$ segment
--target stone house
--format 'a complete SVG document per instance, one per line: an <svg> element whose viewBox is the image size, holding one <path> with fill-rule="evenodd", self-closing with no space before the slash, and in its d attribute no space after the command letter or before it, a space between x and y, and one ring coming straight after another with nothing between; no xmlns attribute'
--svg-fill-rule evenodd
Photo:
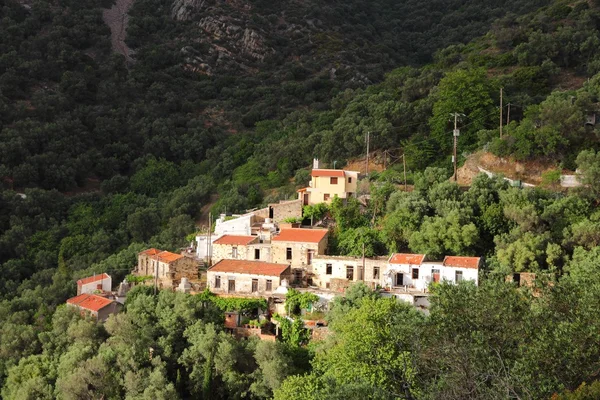
<svg viewBox="0 0 600 400"><path fill-rule="evenodd" d="M184 276L189 280L196 280L198 276L198 263L195 259L183 255L152 248L139 253L138 258L138 264L132 273L137 276L150 276L154 279L148 281L152 283L156 280L159 288L169 288L173 289L177 287Z"/></svg>
<svg viewBox="0 0 600 400"><path fill-rule="evenodd" d="M328 230L324 229L314 229L288 228L286 229L281 229L279 233L272 238L272 246L271 250L272 256L272 262L284 264L285 263L290 264L294 270L295 280L302 279L309 270L313 259L318 255L325 255L328 243Z"/></svg>
<svg viewBox="0 0 600 400"><path fill-rule="evenodd" d="M272 295L282 282L291 278L291 270L289 264L279 264L260 261L234 260L224 259L210 267L207 272L207 285L210 291L216 294L243 295L268 296Z"/></svg>
<svg viewBox="0 0 600 400"><path fill-rule="evenodd" d="M400 254L395 254L391 256L384 276L384 286L391 288L401 288L425 291L430 283L440 282L444 280L450 282L457 283L463 280L472 280L478 285L478 274L481 261L480 257L468 257L446 256L442 262L425 261L425 254Z"/></svg>
<svg viewBox="0 0 600 400"><path fill-rule="evenodd" d="M311 205L324 202L329 204L335 196L344 199L355 197L357 192L357 184L359 172L333 169L320 169L318 160L314 159L313 168L311 172L311 180L308 187L298 190L298 200L301 200L303 205Z"/></svg>
<svg viewBox="0 0 600 400"><path fill-rule="evenodd" d="M271 246L269 240L265 240L260 236L247 236L225 235L213 242L213 252L212 259L213 263L226 259L257 260L271 262Z"/></svg>
<svg viewBox="0 0 600 400"><path fill-rule="evenodd" d="M112 282L111 278L108 274L104 273L92 276L80 279L77 282L77 295L84 294L91 294L99 291L102 292L110 292L112 289Z"/></svg>
<svg viewBox="0 0 600 400"><path fill-rule="evenodd" d="M118 313L121 307L120 304L113 300L93 294L83 293L75 297L68 299L66 303L69 306L78 308L82 314L87 314L91 315L100 322L104 322L110 315Z"/></svg>
<svg viewBox="0 0 600 400"><path fill-rule="evenodd" d="M316 256L312 261L312 284L323 289L327 289L338 292L342 292L351 284L355 282L362 281L370 287L374 289L383 282L382 275L387 266L388 257L365 258L364 260L360 257L332 256Z"/></svg>

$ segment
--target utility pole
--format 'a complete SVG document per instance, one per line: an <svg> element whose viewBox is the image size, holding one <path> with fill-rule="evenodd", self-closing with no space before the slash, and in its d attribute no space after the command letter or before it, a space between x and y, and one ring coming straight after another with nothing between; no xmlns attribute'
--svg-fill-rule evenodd
<svg viewBox="0 0 600 400"><path fill-rule="evenodd" d="M454 120L453 141L453 154L454 176L454 180L456 183L457 179L457 143L458 137L460 133L457 127L458 117L464 114L457 113L453 113L450 115L454 116Z"/></svg>
<svg viewBox="0 0 600 400"><path fill-rule="evenodd" d="M155 263L154 268L155 266L155 274L154 291L154 295L158 294L157 293L158 275L158 269L159 265L158 261L158 257L156 254L154 257Z"/></svg>
<svg viewBox="0 0 600 400"><path fill-rule="evenodd" d="M365 243L363 243L362 256L362 269L361 273L356 277L360 279L358 280L364 280L365 262Z"/></svg>
<svg viewBox="0 0 600 400"><path fill-rule="evenodd" d="M383 160L384 164L384 170L386 170L386 164L387 154L387 150L384 150L384 156Z"/></svg>
<svg viewBox="0 0 600 400"><path fill-rule="evenodd" d="M211 253L212 245L211 241L212 237L212 214L213 213L209 212L209 226L208 230L207 251L207 266L209 266L210 268L211 262Z"/></svg>
<svg viewBox="0 0 600 400"><path fill-rule="evenodd" d="M367 142L366 151L366 175L368 178L369 168L369 149L370 135L370 131L367 131L366 142Z"/></svg>
<svg viewBox="0 0 600 400"><path fill-rule="evenodd" d="M510 113L511 105L512 104L508 103L507 116L507 129L508 131L508 126L510 123Z"/></svg>
<svg viewBox="0 0 600 400"><path fill-rule="evenodd" d="M503 88L500 88L500 130L500 138L504 137L503 136Z"/></svg>

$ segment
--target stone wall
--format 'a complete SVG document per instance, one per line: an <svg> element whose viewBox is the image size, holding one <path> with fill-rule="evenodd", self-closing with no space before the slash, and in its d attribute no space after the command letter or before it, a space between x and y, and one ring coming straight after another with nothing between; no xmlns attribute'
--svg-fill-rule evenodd
<svg viewBox="0 0 600 400"><path fill-rule="evenodd" d="M308 250L314 250L313 260L316 257L325 253L327 246L327 236L319 243L308 243L294 242L272 241L272 262L285 264L286 263L291 263L292 268L304 268L308 266ZM292 260L287 260L287 248L292 248Z"/></svg>
<svg viewBox="0 0 600 400"><path fill-rule="evenodd" d="M290 201L283 201L279 203L269 204L269 208L272 209L273 218L273 222L278 224L282 222L288 218L302 218L302 200L292 200Z"/></svg>
<svg viewBox="0 0 600 400"><path fill-rule="evenodd" d="M329 283L330 283L330 290L336 292L341 293L345 292L345 291L353 282L346 279L332 278Z"/></svg>

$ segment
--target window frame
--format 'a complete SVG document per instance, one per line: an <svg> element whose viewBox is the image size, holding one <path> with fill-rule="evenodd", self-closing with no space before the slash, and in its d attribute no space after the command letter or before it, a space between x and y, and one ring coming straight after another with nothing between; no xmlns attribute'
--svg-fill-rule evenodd
<svg viewBox="0 0 600 400"><path fill-rule="evenodd" d="M216 288L221 288L221 277L220 275L216 275L215 277L214 286Z"/></svg>
<svg viewBox="0 0 600 400"><path fill-rule="evenodd" d="M337 185L338 183L338 178L336 177L330 177L330 185Z"/></svg>
<svg viewBox="0 0 600 400"><path fill-rule="evenodd" d="M346 265L346 279L350 281L354 281L354 267L349 265Z"/></svg>
<svg viewBox="0 0 600 400"><path fill-rule="evenodd" d="M464 271L460 270L456 270L455 273L455 283L458 283L464 280ZM460 279L458 278L460 275Z"/></svg>
<svg viewBox="0 0 600 400"><path fill-rule="evenodd" d="M293 259L293 252L291 247L286 247L286 260L288 261Z"/></svg>
<svg viewBox="0 0 600 400"><path fill-rule="evenodd" d="M331 263L327 263L326 265L326 269L325 274L328 275L332 275L333 265Z"/></svg>
<svg viewBox="0 0 600 400"><path fill-rule="evenodd" d="M232 258L237 259L238 257L238 248L237 246L233 246L232 249Z"/></svg>
<svg viewBox="0 0 600 400"><path fill-rule="evenodd" d="M258 280L259 279L253 278L251 282L251 292L254 293L255 293L259 291L259 287Z"/></svg>
<svg viewBox="0 0 600 400"><path fill-rule="evenodd" d="M271 292L272 290L272 281L271 279L267 279L266 282L266 290L267 292Z"/></svg>
<svg viewBox="0 0 600 400"><path fill-rule="evenodd" d="M373 269L373 279L380 279L380 267L378 266L374 266Z"/></svg>
<svg viewBox="0 0 600 400"><path fill-rule="evenodd" d="M419 268L412 268L411 274L411 278L414 280L419 279L419 273L420 275Z"/></svg>

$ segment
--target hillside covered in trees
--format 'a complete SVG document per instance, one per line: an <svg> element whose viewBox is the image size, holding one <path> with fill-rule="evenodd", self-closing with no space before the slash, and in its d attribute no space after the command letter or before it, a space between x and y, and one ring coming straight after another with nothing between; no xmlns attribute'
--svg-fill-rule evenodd
<svg viewBox="0 0 600 400"><path fill-rule="evenodd" d="M110 1L0 1L0 325L0 382L3 398L43 397L168 398L211 395L224 398L542 398L596 380L600 351L596 315L599 221L600 135L596 124L588 123L600 110L600 5L593 1L508 1L500 6L490 1L377 1L313 2L138 0L131 7L127 43L135 53L132 63L113 53L101 10L111 6ZM331 252L356 255L364 242L370 255L401 251L486 256L486 282L480 287L440 287L429 317L363 293L339 306L349 311L343 322L332 321L333 339L322 349L293 342L274 346L233 342L221 333L223 313L201 299L169 294L133 296L119 320L101 327L57 307L75 292L75 279L107 270L118 282L132 269L137 252L149 246L175 250L186 244L186 236L197 231L202 207L237 212L291 196L308 181L307 167L314 156L339 167L365 150L364 137L370 131L372 148L405 157L412 193L403 192L400 162L363 182L373 200L363 213L357 203L326 210L336 222ZM481 147L510 160L553 160L557 171L581 169L586 187L567 193L555 192L554 180L537 189L508 188L501 180L478 178L467 191L449 182L452 132L449 113L462 113L459 160ZM542 297L502 282L507 273L533 271L549 283ZM390 330L380 337L355 337L349 327L389 322ZM403 364L388 364L387 352L363 369L348 368L380 345ZM501 139L498 129L500 87L504 90L504 116L511 111ZM356 341L357 348L344 348L344 340ZM146 348L153 348L157 357L148 359Z"/></svg>

